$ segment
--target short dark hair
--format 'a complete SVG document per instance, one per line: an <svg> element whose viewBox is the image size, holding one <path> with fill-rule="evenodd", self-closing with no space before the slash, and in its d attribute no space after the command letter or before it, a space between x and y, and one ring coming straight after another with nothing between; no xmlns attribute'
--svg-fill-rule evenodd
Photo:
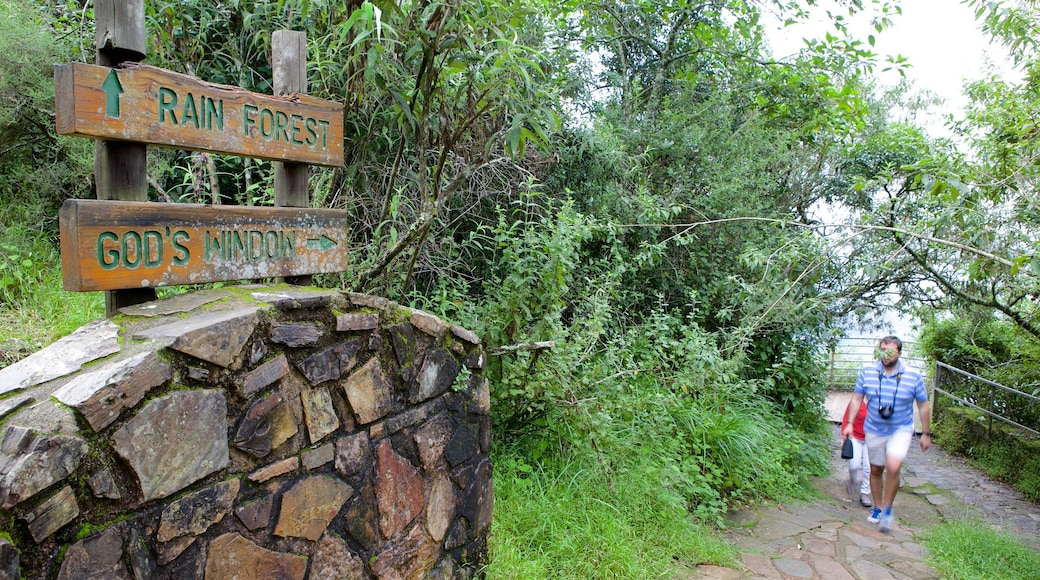
<svg viewBox="0 0 1040 580"><path fill-rule="evenodd" d="M890 335L880 339L879 344L895 344L899 353L902 349L902 343L901 339L894 335Z"/></svg>

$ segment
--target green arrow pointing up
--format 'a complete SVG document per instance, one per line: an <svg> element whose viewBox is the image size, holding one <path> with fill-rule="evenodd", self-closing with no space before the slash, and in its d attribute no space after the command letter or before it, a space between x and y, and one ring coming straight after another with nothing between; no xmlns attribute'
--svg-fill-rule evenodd
<svg viewBox="0 0 1040 580"><path fill-rule="evenodd" d="M310 250L317 250L324 252L336 246L338 242L322 234L321 238L307 239L306 242L306 247Z"/></svg>
<svg viewBox="0 0 1040 580"><path fill-rule="evenodd" d="M120 117L119 99L119 95L124 92L115 70L113 69L109 74L103 84L102 88L106 95L106 115L110 117Z"/></svg>

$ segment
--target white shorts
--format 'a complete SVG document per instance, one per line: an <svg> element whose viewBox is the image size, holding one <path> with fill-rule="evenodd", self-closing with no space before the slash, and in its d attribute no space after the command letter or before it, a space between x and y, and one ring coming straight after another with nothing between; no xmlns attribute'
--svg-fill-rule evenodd
<svg viewBox="0 0 1040 580"><path fill-rule="evenodd" d="M866 443L868 450L868 457L871 465L880 466L886 466L888 458L896 458L900 461L904 460L909 451L914 433L912 425L901 428L891 435L879 435L866 432Z"/></svg>

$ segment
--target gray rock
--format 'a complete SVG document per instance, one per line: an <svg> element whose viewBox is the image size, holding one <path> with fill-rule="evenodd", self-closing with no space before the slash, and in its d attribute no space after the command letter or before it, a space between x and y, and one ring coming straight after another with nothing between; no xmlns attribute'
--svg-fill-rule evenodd
<svg viewBox="0 0 1040 580"><path fill-rule="evenodd" d="M286 376L289 371L288 361L284 354L279 354L278 356L244 375L240 382L240 388L242 395L248 397Z"/></svg>
<svg viewBox="0 0 1040 580"><path fill-rule="evenodd" d="M215 485L184 497L170 504L162 513L159 528L156 535L156 540L161 543L159 557L160 564L166 563L177 557L198 536L202 534L213 525L221 521L230 511L240 489L240 482L237 478Z"/></svg>
<svg viewBox="0 0 1040 580"><path fill-rule="evenodd" d="M80 437L61 435L38 437L33 434L26 437L26 432L11 427L8 431L19 443L7 445L7 436L3 447L20 450L14 454L0 453L0 507L8 509L28 499L49 486L68 477L76 468L87 452L88 448L86 441Z"/></svg>
<svg viewBox="0 0 1040 580"><path fill-rule="evenodd" d="M349 313L345 314L341 314L336 317L336 330L341 332L348 331L372 330L377 328L379 323L379 318L376 314L360 313Z"/></svg>
<svg viewBox="0 0 1040 580"><path fill-rule="evenodd" d="M88 479L88 483L95 496L99 498L115 499L116 500L121 499L121 494L109 469L102 469L94 474Z"/></svg>
<svg viewBox="0 0 1040 580"><path fill-rule="evenodd" d="M152 401L134 417L112 435L115 451L128 462L139 479L144 501L165 497L208 475L226 467L230 461L227 437L227 405L223 392L215 390L178 391Z"/></svg>
<svg viewBox="0 0 1040 580"><path fill-rule="evenodd" d="M0 370L0 395L39 384L77 371L85 364L119 351L118 336L119 327L108 320L91 322L47 347L19 361Z"/></svg>
<svg viewBox="0 0 1040 580"><path fill-rule="evenodd" d="M423 363L417 376L417 389L409 397L409 402L415 404L430 399L443 393L452 386L461 369L454 356L443 348L430 349L424 358Z"/></svg>
<svg viewBox="0 0 1040 580"><path fill-rule="evenodd" d="M332 347L309 357L297 363L297 366L313 386L323 382L337 379L351 370L357 364L356 356L362 347L362 342L358 340L352 340Z"/></svg>
<svg viewBox="0 0 1040 580"><path fill-rule="evenodd" d="M0 538L0 580L20 580L20 553L16 547L6 538Z"/></svg>
<svg viewBox="0 0 1040 580"><path fill-rule="evenodd" d="M177 321L135 333L134 338L156 339L169 344L170 348L226 368L231 366L241 352L259 322L259 307L251 307L231 311L200 314L188 319Z"/></svg>
<svg viewBox="0 0 1040 580"><path fill-rule="evenodd" d="M136 406L148 391L167 382L173 375L171 366L154 352L143 352L122 360L106 364L95 370L80 374L52 394L55 399L77 409L95 431L99 431L113 422L124 409Z"/></svg>
<svg viewBox="0 0 1040 580"><path fill-rule="evenodd" d="M272 323L270 328L269 335L272 342L295 348L310 346L317 344L324 334L324 328L315 324L295 323Z"/></svg>
<svg viewBox="0 0 1040 580"><path fill-rule="evenodd" d="M335 446L336 450L335 464L337 471L345 477L361 472L371 461L369 436L365 430L354 434L342 437L336 440Z"/></svg>
<svg viewBox="0 0 1040 580"><path fill-rule="evenodd" d="M123 562L124 524L117 524L100 533L81 540L70 547L66 554L57 576L58 580L130 580L131 576Z"/></svg>

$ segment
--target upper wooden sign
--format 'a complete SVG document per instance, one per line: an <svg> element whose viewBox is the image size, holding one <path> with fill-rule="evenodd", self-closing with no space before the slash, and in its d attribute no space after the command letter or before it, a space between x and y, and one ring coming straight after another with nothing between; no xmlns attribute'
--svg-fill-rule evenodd
<svg viewBox="0 0 1040 580"><path fill-rule="evenodd" d="M58 134L146 143L160 146L330 166L343 166L343 105L302 94L279 97L254 93L235 87L209 83L193 77L146 65L132 64L116 69L80 63L72 63L55 66L56 106L56 125Z"/></svg>
<svg viewBox="0 0 1040 580"><path fill-rule="evenodd" d="M66 200L60 210L59 225L64 289L71 291L112 290L346 271L348 265L345 238L350 223L347 215L340 210L199 205L89 200Z"/></svg>

